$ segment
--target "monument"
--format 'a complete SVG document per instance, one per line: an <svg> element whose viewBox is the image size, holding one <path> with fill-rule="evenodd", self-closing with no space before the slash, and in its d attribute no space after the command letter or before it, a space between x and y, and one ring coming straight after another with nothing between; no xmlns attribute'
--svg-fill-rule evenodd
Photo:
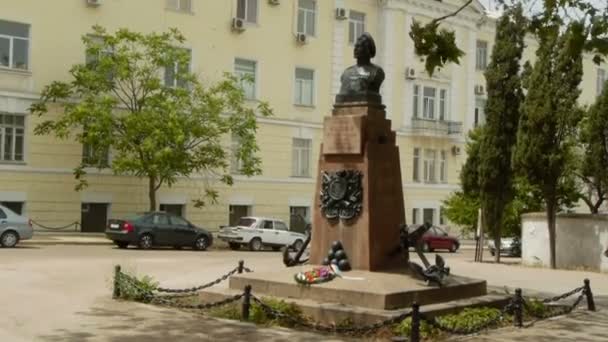
<svg viewBox="0 0 608 342"><path fill-rule="evenodd" d="M349 256L350 264L353 269L375 271L394 267L403 262L400 255L389 255L399 244L399 226L405 223L402 184L398 149L396 145L395 132L391 130L391 122L387 119L379 90L385 76L382 68L370 63L376 52L374 40L367 32L358 37L353 53L357 63L344 71L341 77L341 89L336 98L332 116L325 118L323 136L318 167L311 247L311 264L321 264L333 241L340 241Z"/></svg>
<svg viewBox="0 0 608 342"><path fill-rule="evenodd" d="M251 286L255 295L278 297L298 304L304 312L319 321L339 321L347 318L356 323L373 323L409 309L414 301L425 306L424 313L454 310L471 305L507 299L486 296L487 290L485 281L451 275L442 258L437 255L435 265L431 265L422 254L419 244L415 246L425 268L409 262L410 238L417 239L428 229L428 225L409 233L406 229L399 155L395 132L391 130L391 122L387 118L379 91L385 76L382 68L370 63L376 52L374 40L367 32L356 41L354 52L357 63L344 71L341 78L342 85L331 114L324 119L323 138L319 159L311 235L306 240L305 247L293 253L286 249L283 255L284 268L279 270L232 275L228 289L210 289L200 295L207 300L217 300L242 292L245 286ZM348 260L348 272L337 272L327 282L302 284L300 275L311 270L328 270L318 266L329 263L328 255L341 256L332 263ZM304 249L310 244L310 257L302 260Z"/></svg>

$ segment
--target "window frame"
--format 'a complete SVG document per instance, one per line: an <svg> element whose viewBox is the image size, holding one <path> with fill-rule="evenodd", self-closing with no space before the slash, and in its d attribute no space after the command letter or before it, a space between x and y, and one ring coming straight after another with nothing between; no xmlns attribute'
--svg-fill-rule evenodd
<svg viewBox="0 0 608 342"><path fill-rule="evenodd" d="M240 148L241 142L239 137L235 135L231 135L230 150L230 174L237 175L242 175L242 167L243 161L235 155L236 150Z"/></svg>
<svg viewBox="0 0 608 342"><path fill-rule="evenodd" d="M437 88L429 86L424 86L422 93L422 118L429 120L436 120L435 118L436 106L438 105L437 96ZM432 96L426 94L426 89L434 91Z"/></svg>
<svg viewBox="0 0 608 342"><path fill-rule="evenodd" d="M172 84L167 84L167 71L169 68L169 66L165 66L163 70L163 85L167 87L174 88L180 88L185 89L189 84L185 83L180 84L180 82L184 82L184 80L178 80L176 76L179 71L180 64L177 61L173 66L173 71ZM175 48L188 51L190 56L189 61L187 67L187 71L189 74L192 70L193 53L191 48L183 47L177 47Z"/></svg>
<svg viewBox="0 0 608 342"><path fill-rule="evenodd" d="M234 73L238 78L243 77L240 75L248 72L244 71L237 71L237 61L247 62L249 63L253 63L253 82L252 86L253 96L249 97L247 93L243 87L245 98L247 100L255 100L259 98L258 91L258 62L255 60L237 57L234 57ZM242 82L240 82L242 87Z"/></svg>
<svg viewBox="0 0 608 342"><path fill-rule="evenodd" d="M479 97L478 96L475 100L475 107L474 118L473 127L477 127L482 125L485 124L486 119L485 114L485 108L487 104L487 99Z"/></svg>
<svg viewBox="0 0 608 342"><path fill-rule="evenodd" d="M282 231L289 231L289 227L283 222L278 220L274 220L276 221L273 221L273 230ZM284 228L285 229L281 229L276 226L282 225Z"/></svg>
<svg viewBox="0 0 608 342"><path fill-rule="evenodd" d="M416 84L414 84L413 93L413 115L412 113L413 118L419 118L420 116L420 85Z"/></svg>
<svg viewBox="0 0 608 342"><path fill-rule="evenodd" d="M244 15L244 17L240 17L239 14L239 6L240 0L236 0L236 17L242 20L246 23L255 25L258 24L259 20L260 10L260 0L243 0L244 1L244 5L245 7L243 11ZM251 1L255 1L255 20L251 21L248 14L249 12L249 8Z"/></svg>
<svg viewBox="0 0 608 342"><path fill-rule="evenodd" d="M419 83L413 84L412 97L412 118L433 121L444 121L448 119L450 111L450 96L449 87L445 85ZM432 90L434 95L426 95L425 90Z"/></svg>
<svg viewBox="0 0 608 342"><path fill-rule="evenodd" d="M489 45L488 41L481 40L477 40L476 45L476 70L481 71L485 70L487 68L488 64L488 51Z"/></svg>
<svg viewBox="0 0 608 342"><path fill-rule="evenodd" d="M419 208L412 208L412 224L417 224L418 220Z"/></svg>
<svg viewBox="0 0 608 342"><path fill-rule="evenodd" d="M317 37L318 15L317 16L318 9L318 4L317 0L298 0L297 7L296 6L297 11L296 16L296 32L300 34L305 34L306 36ZM311 1L313 5L313 10L301 7L301 1ZM311 15L311 12L313 17L312 21L313 25L312 32L309 32L307 23L308 15ZM300 11L304 12L304 16L303 31L300 30Z"/></svg>
<svg viewBox="0 0 608 342"><path fill-rule="evenodd" d="M315 69L306 67L296 66L294 70L294 105L298 106L309 107L316 107L316 73ZM305 79L298 79L297 73L299 69L312 72L311 85L311 102L308 104L301 101L303 97L302 86L300 86L300 92L298 92L298 82ZM298 102L298 94L300 98L300 102Z"/></svg>
<svg viewBox="0 0 608 342"><path fill-rule="evenodd" d="M439 154L440 154L439 161L439 182L442 183L447 183L447 154L446 150L441 150Z"/></svg>
<svg viewBox="0 0 608 342"><path fill-rule="evenodd" d="M311 163L312 159L312 139L293 137L292 140L292 177L308 178L312 177L312 167ZM307 153L307 162L306 160L307 167L305 172L301 173L298 171L303 170L302 166L304 158L304 153ZM296 141L302 142L309 146L296 146Z"/></svg>
<svg viewBox="0 0 608 342"><path fill-rule="evenodd" d="M349 10L348 24L349 26L349 44L354 45L361 34L365 32L366 13L353 10ZM351 17L353 14L362 16L362 20Z"/></svg>
<svg viewBox="0 0 608 342"><path fill-rule="evenodd" d="M421 149L418 147L414 147L413 154L413 172L412 176L413 182L419 183L421 182L420 175L420 164L421 158L420 154Z"/></svg>
<svg viewBox="0 0 608 342"><path fill-rule="evenodd" d="M433 226L432 228L434 229L438 228L434 226L435 218L435 214L436 210L435 208L423 208L422 211L422 218L423 224L426 223L425 217L425 213L431 212L431 218L430 222Z"/></svg>
<svg viewBox="0 0 608 342"><path fill-rule="evenodd" d="M192 0L166 0L166 9L177 12L184 13L193 13L193 2ZM183 9L181 5L182 5L183 2L187 2L189 5L188 9ZM171 6L172 1L176 3L175 7Z"/></svg>
<svg viewBox="0 0 608 342"><path fill-rule="evenodd" d="M423 177L424 183L437 183L436 175L436 171L437 151L433 149L424 149L423 160Z"/></svg>
<svg viewBox="0 0 608 342"><path fill-rule="evenodd" d="M26 162L26 138L27 116L24 114L0 112L0 163L9 164L22 164ZM11 137L10 146L11 150L9 159L5 159L6 151L5 152L6 146L5 146L7 135L8 137L7 130L11 129ZM21 137L21 149L20 153L21 159L15 159L17 147L17 138ZM8 125L6 118L10 116L14 122ZM22 118L23 124L21 125L17 124L17 118ZM21 133L18 133L17 130L21 130Z"/></svg>
<svg viewBox="0 0 608 342"><path fill-rule="evenodd" d="M31 70L31 24L17 21L8 20L0 19L0 21L21 25L24 25L27 29L27 38L23 37L4 34L0 32L0 38L4 39L8 39L9 43L9 55L8 66L0 64L0 70L8 70L20 72L30 72ZM13 66L14 62L14 48L15 44L14 43L15 39L22 40L26 42L26 68L18 68Z"/></svg>

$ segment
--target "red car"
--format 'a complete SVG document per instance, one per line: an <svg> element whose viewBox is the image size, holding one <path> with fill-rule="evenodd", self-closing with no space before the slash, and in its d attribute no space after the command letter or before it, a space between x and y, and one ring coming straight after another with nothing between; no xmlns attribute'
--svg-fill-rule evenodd
<svg viewBox="0 0 608 342"><path fill-rule="evenodd" d="M443 249L448 250L453 253L459 249L460 245L459 241L456 237L450 236L443 230L439 227L433 226L423 235L422 239L423 243L422 248L424 252L432 252L437 249ZM415 225L408 227L408 231L412 231L418 227L418 225Z"/></svg>

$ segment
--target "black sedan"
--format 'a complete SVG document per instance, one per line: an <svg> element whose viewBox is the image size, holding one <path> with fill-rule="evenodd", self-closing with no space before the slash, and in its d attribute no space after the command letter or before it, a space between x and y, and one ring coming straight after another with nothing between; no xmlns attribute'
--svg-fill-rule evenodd
<svg viewBox="0 0 608 342"><path fill-rule="evenodd" d="M150 213L138 214L122 219L110 219L105 234L107 238L111 240L120 248L126 248L130 245L135 245L142 249L149 249L155 246L173 246L174 248L191 247L196 250L205 250L212 245L213 241L212 234L206 230L195 226L181 217L163 212L148 212Z"/></svg>

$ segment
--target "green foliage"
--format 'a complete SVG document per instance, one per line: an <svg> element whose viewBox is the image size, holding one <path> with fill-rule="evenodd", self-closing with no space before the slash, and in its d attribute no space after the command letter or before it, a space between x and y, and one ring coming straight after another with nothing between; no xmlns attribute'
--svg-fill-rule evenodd
<svg viewBox="0 0 608 342"><path fill-rule="evenodd" d="M486 120L480 146L478 171L480 191L480 200L485 224L491 231L495 239L501 239L505 209L512 200L514 192L512 183L513 179L513 172L511 162L512 151L516 141L516 136L520 113L520 107L523 97L519 73L527 25L521 5L510 7L500 18L497 24L495 44L493 49L491 61L485 73L487 84L488 97L485 110ZM500 254L496 253L496 260L500 260Z"/></svg>
<svg viewBox="0 0 608 342"><path fill-rule="evenodd" d="M417 55L425 57L425 67L428 74L432 76L436 68L440 68L450 62L458 64L460 59L465 53L456 46L454 31L443 29L439 29L439 21L432 21L428 24L424 25L414 20L411 27L410 36L414 43L415 51Z"/></svg>
<svg viewBox="0 0 608 342"><path fill-rule="evenodd" d="M75 65L70 69L71 80L67 82L54 82L44 87L40 101L29 109L34 114L45 115L52 102L59 102L51 110L60 112L59 118L45 120L34 129L36 134L51 134L64 139L73 137L80 143L94 147L96 161L109 149L113 152L111 168L115 174L135 176L148 179L151 209L154 209L156 191L163 185L171 186L180 179L195 174L201 174L229 185L233 183L229 170L229 159L232 153L242 161L241 173L248 176L261 173L261 160L255 155L259 149L256 141L257 115L272 115L267 103L246 103L240 79L228 74L215 83L203 84L188 68L190 55L187 50L175 47L185 44L185 37L175 28L163 33L142 34L121 28L113 34L98 26L94 26L92 34L83 36L88 62ZM91 166L81 162L73 171L78 183L77 190L87 186L85 167ZM231 135L239 139L240 145L233 151L229 151L222 140ZM217 199L217 192L208 185L204 197L213 201ZM166 85L161 70L168 70L172 83ZM201 199L196 203L203 206L206 202Z"/></svg>
<svg viewBox="0 0 608 342"><path fill-rule="evenodd" d="M479 196L471 196L464 193L464 192L459 191L451 194L447 199L443 201L444 215L449 221L461 227L463 232L474 232L476 228L478 220L478 211L480 207Z"/></svg>
<svg viewBox="0 0 608 342"><path fill-rule="evenodd" d="M398 336L405 336L410 337L411 333L412 326L411 317L408 317L398 324L393 327L393 333ZM437 337L440 333L440 331L436 329L424 321L420 321L420 338L427 339Z"/></svg>
<svg viewBox="0 0 608 342"><path fill-rule="evenodd" d="M452 329L461 330L474 330L483 327L489 322L498 319L502 313L499 309L483 307L481 308L467 308L457 314L447 315L440 317L438 320L442 325ZM492 326L499 326L501 322L498 322Z"/></svg>
<svg viewBox="0 0 608 342"><path fill-rule="evenodd" d="M462 167L460 175L460 179L463 191L468 196L477 198L480 192L479 179L480 152L484 129L482 125L470 131L469 130L467 142L465 148L467 154L467 158L464 165Z"/></svg>
<svg viewBox="0 0 608 342"><path fill-rule="evenodd" d="M250 320L256 324L270 326L277 325L285 327L293 327L294 325L291 320L283 318L277 318L268 315L261 306L254 302L251 307L250 316ZM300 307L293 303L288 303L282 300L271 298L262 298L262 302L275 310L283 313L293 318L295 318L299 321L305 321L309 319L304 316Z"/></svg>
<svg viewBox="0 0 608 342"><path fill-rule="evenodd" d="M237 304L229 304L224 306L216 307L211 309L207 312L210 316L220 318L234 320L241 320L242 318L241 306Z"/></svg>
<svg viewBox="0 0 608 342"><path fill-rule="evenodd" d="M148 302L150 298L146 296L150 294L159 286L158 282L151 277L146 275L140 278L134 275L127 273L123 271L123 275L129 278L129 280L122 278L119 283L120 289L120 298L122 299L135 301L142 302Z"/></svg>
<svg viewBox="0 0 608 342"><path fill-rule="evenodd" d="M542 301L534 298L525 298L525 300L527 304L527 310L523 311L527 314L533 317L542 317L551 311L549 309Z"/></svg>

